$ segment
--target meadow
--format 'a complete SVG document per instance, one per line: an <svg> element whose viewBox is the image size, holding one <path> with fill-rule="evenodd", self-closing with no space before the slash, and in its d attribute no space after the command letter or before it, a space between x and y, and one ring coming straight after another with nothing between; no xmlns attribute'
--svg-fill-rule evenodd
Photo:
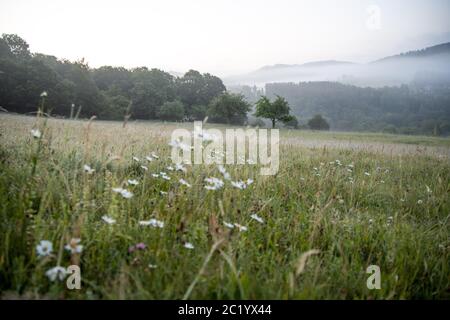
<svg viewBox="0 0 450 320"><path fill-rule="evenodd" d="M0 290L2 299L378 299L450 299L449 219L450 209L450 139L415 136L281 130L279 172L273 176L259 176L259 165L224 165L232 180L227 180L216 165L193 165L175 166L170 159L170 133L177 127L192 129L192 124L129 121L128 123L79 120L50 119L1 113L0 118ZM79 265L81 269L81 290L68 290L63 270L70 265ZM372 265L380 266L381 289L370 290L366 285L369 275L365 270ZM254 180L253 184L237 187L230 182ZM223 187L215 184L204 180L213 177L223 182Z"/></svg>

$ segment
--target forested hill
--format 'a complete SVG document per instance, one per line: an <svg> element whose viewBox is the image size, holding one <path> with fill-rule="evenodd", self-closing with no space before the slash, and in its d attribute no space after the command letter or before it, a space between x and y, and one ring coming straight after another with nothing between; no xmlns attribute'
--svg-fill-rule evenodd
<svg viewBox="0 0 450 320"><path fill-rule="evenodd" d="M411 51L388 57L383 58L371 63L387 62L386 61L402 59L407 58L432 58L441 57L450 58L450 43L445 43L437 45L431 47L425 48L421 50L417 50Z"/></svg>
<svg viewBox="0 0 450 320"><path fill-rule="evenodd" d="M253 85L262 86L267 83L282 82L335 81L364 87L369 86L373 87L396 86L413 82L425 77L436 82L445 82L450 83L450 42L422 49L383 58L369 63L353 63L345 61L337 61L333 60L313 62L303 64L266 66L247 74L231 76L224 79L227 86L246 85Z"/></svg>
<svg viewBox="0 0 450 320"><path fill-rule="evenodd" d="M450 86L434 86L430 87L412 86L373 88L364 88L332 82L305 82L303 83L279 83L267 84L265 92L270 98L279 95L287 99L291 107L292 113L297 116L300 121L304 121L316 114L321 114L327 119L334 130L362 131L384 131L394 133L446 135L450 134Z"/></svg>
<svg viewBox="0 0 450 320"><path fill-rule="evenodd" d="M78 113L80 117L90 117L95 115L101 119L123 119L126 112L131 112L133 119L177 119L184 117L203 119L210 102L226 90L221 79L210 74L202 74L192 69L182 76L177 77L158 69L137 68L130 70L124 68L107 66L92 70L84 61L74 62L39 53L30 53L28 44L19 36L4 34L0 39L0 107L11 112L28 113L36 112L42 92L47 92L46 103L47 107L54 115L67 116ZM166 110L161 109L163 105L167 106Z"/></svg>

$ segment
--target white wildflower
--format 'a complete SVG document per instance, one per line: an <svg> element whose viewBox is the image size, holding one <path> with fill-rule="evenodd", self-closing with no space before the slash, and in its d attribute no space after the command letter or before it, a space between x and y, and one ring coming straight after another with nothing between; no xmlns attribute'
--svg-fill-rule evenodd
<svg viewBox="0 0 450 320"><path fill-rule="evenodd" d="M38 257L43 257L48 256L52 253L53 249L53 246L51 242L47 240L41 240L39 244L36 247L36 249Z"/></svg>
<svg viewBox="0 0 450 320"><path fill-rule="evenodd" d="M137 157L132 157L133 160L137 162L140 162L140 159Z"/></svg>
<svg viewBox="0 0 450 320"><path fill-rule="evenodd" d="M253 219L260 223L264 223L264 220L256 214L252 214L251 217Z"/></svg>
<svg viewBox="0 0 450 320"><path fill-rule="evenodd" d="M231 185L239 189L241 189L241 190L246 188L246 186L244 182L242 181L231 181Z"/></svg>
<svg viewBox="0 0 450 320"><path fill-rule="evenodd" d="M163 228L164 226L164 222L159 220L153 219L149 219L151 220L147 220L139 221L139 225L144 226L150 226L154 227Z"/></svg>
<svg viewBox="0 0 450 320"><path fill-rule="evenodd" d="M148 171L148 167L147 166L143 166L142 164L141 168L146 171Z"/></svg>
<svg viewBox="0 0 450 320"><path fill-rule="evenodd" d="M183 246L187 249L191 249L190 250L194 249L194 245L192 243L188 242L187 242L183 244L185 245Z"/></svg>
<svg viewBox="0 0 450 320"><path fill-rule="evenodd" d="M42 134L41 133L38 129L32 129L31 132L32 136L37 139L41 138Z"/></svg>
<svg viewBox="0 0 450 320"><path fill-rule="evenodd" d="M72 253L70 254L81 253L83 249L83 245L80 245L81 239L77 238L72 238L69 243L64 248Z"/></svg>
<svg viewBox="0 0 450 320"><path fill-rule="evenodd" d="M188 187L189 189L191 186L186 180L182 179L180 179L179 182L184 185Z"/></svg>
<svg viewBox="0 0 450 320"><path fill-rule="evenodd" d="M49 280L53 282L54 281L58 279L62 282L65 278L67 274L67 270L64 268L60 266L57 266L50 269L45 273Z"/></svg>
<svg viewBox="0 0 450 320"><path fill-rule="evenodd" d="M159 159L159 156L154 153L153 154L152 152L151 157L155 159Z"/></svg>
<svg viewBox="0 0 450 320"><path fill-rule="evenodd" d="M40 95L40 97L47 97L48 95L46 91L43 91Z"/></svg>
<svg viewBox="0 0 450 320"><path fill-rule="evenodd" d="M111 225L116 223L116 220L106 215L104 215L103 217L102 215L102 220L108 224L110 224Z"/></svg>
<svg viewBox="0 0 450 320"><path fill-rule="evenodd" d="M223 165L218 165L217 167L219 171L223 176L225 180L231 180L231 176L230 175L226 170Z"/></svg>
<svg viewBox="0 0 450 320"><path fill-rule="evenodd" d="M420 200L420 199L416 202L420 205L421 204L423 204L423 200Z"/></svg>
<svg viewBox="0 0 450 320"><path fill-rule="evenodd" d="M370 173L367 172L363 173L367 176L370 176Z"/></svg>
<svg viewBox="0 0 450 320"><path fill-rule="evenodd" d="M85 164L83 167L84 171L88 174L92 174L95 170L90 167L89 165Z"/></svg>
<svg viewBox="0 0 450 320"><path fill-rule="evenodd" d="M113 193L114 192L119 193L121 194L123 198L127 198L128 199L132 197L133 197L133 193L132 193L129 191L125 189L121 188L112 188Z"/></svg>
<svg viewBox="0 0 450 320"><path fill-rule="evenodd" d="M186 172L188 170L181 164L176 164L175 166L175 170L178 171Z"/></svg>
<svg viewBox="0 0 450 320"><path fill-rule="evenodd" d="M129 199L133 197L133 193L127 190L123 190L121 193L122 197L127 198L125 199Z"/></svg>
<svg viewBox="0 0 450 320"><path fill-rule="evenodd" d="M205 189L210 190L217 190L223 187L224 186L224 182L221 180L217 178L213 177L209 178L205 178L205 182L206 182L210 185L206 185L205 188Z"/></svg>
<svg viewBox="0 0 450 320"><path fill-rule="evenodd" d="M247 187L253 183L253 180L251 179L249 179L245 182L241 180L239 181L231 181L231 185L237 188L242 190L247 188Z"/></svg>
<svg viewBox="0 0 450 320"><path fill-rule="evenodd" d="M225 226L226 227L230 229L233 229L234 227L234 225L230 223L226 222L223 222L223 223Z"/></svg>
<svg viewBox="0 0 450 320"><path fill-rule="evenodd" d="M127 181L129 185L138 185L139 183L136 179L132 179L131 181L130 179Z"/></svg>
<svg viewBox="0 0 450 320"><path fill-rule="evenodd" d="M161 178L168 181L172 179L164 173L162 172L161 171L160 176Z"/></svg>
<svg viewBox="0 0 450 320"><path fill-rule="evenodd" d="M149 162L152 162L153 160L154 159L150 156L146 156L146 160Z"/></svg>
<svg viewBox="0 0 450 320"><path fill-rule="evenodd" d="M236 227L238 228L240 232L246 231L249 229L245 226L241 225L237 223L234 223L235 227Z"/></svg>
<svg viewBox="0 0 450 320"><path fill-rule="evenodd" d="M192 149L193 148L189 145L179 141L180 140L174 140L170 142L169 145L170 146L174 148L180 149L184 151L188 151Z"/></svg>

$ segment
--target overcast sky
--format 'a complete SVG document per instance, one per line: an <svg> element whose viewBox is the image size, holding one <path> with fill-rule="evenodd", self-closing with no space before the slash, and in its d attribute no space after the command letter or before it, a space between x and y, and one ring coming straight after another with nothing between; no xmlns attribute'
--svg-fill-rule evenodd
<svg viewBox="0 0 450 320"><path fill-rule="evenodd" d="M320 60L346 60L365 62L405 50L414 49L450 40L450 0L270 0L170 0L148 1L129 0L125 1L75 0L0 0L0 33L17 33L29 43L32 52L39 52L73 60L85 57L91 66L109 65L130 67L143 66L160 68L167 71L186 71L191 68L221 76L251 71L265 65L278 64L296 64Z"/></svg>

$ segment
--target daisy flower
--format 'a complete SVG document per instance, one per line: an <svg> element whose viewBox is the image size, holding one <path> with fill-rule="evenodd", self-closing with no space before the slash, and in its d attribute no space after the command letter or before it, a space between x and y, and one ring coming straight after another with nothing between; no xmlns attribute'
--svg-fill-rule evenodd
<svg viewBox="0 0 450 320"><path fill-rule="evenodd" d="M80 245L81 239L77 238L72 238L69 243L64 248L72 253L70 254L81 253L83 249L83 245Z"/></svg>
<svg viewBox="0 0 450 320"><path fill-rule="evenodd" d="M129 180L127 181L129 185L137 185L140 183L135 179L131 179L133 180Z"/></svg>
<svg viewBox="0 0 450 320"><path fill-rule="evenodd" d="M206 182L210 185L206 185L205 188L205 189L210 190L217 190L223 187L224 186L224 182L221 180L217 178L213 177L209 178L205 178L205 182Z"/></svg>
<svg viewBox="0 0 450 320"><path fill-rule="evenodd" d="M169 171L174 171L175 170L172 166L168 166L166 169Z"/></svg>
<svg viewBox="0 0 450 320"><path fill-rule="evenodd" d="M108 224L115 224L116 222L116 220L106 215L104 215L103 217L102 215L102 220Z"/></svg>
<svg viewBox="0 0 450 320"><path fill-rule="evenodd" d="M246 188L246 186L244 182L242 181L231 181L231 185L234 186L234 187L242 190Z"/></svg>
<svg viewBox="0 0 450 320"><path fill-rule="evenodd" d="M227 172L223 165L218 165L218 169L219 171L223 176L225 180L230 180L231 178L230 174Z"/></svg>
<svg viewBox="0 0 450 320"><path fill-rule="evenodd" d="M248 228L237 223L234 223L235 227L236 227L238 228L240 232L247 231L248 229Z"/></svg>
<svg viewBox="0 0 450 320"><path fill-rule="evenodd" d="M165 222L154 219L149 219L151 220L147 220L139 221L139 225L144 226L150 226L155 227L162 228L164 227L164 223Z"/></svg>
<svg viewBox="0 0 450 320"><path fill-rule="evenodd" d="M236 187L237 188L242 190L245 189L254 182L252 179L249 179L245 182L241 180L239 181L231 181L232 186Z"/></svg>
<svg viewBox="0 0 450 320"><path fill-rule="evenodd" d="M185 245L183 246L187 249L191 249L190 250L194 249L194 245L192 243L188 242L187 242L183 244Z"/></svg>
<svg viewBox="0 0 450 320"><path fill-rule="evenodd" d="M41 138L42 134L41 133L38 129L32 129L31 132L32 136L37 139Z"/></svg>
<svg viewBox="0 0 450 320"><path fill-rule="evenodd" d="M41 240L39 244L36 247L36 249L38 257L43 257L48 256L52 253L53 249L53 246L51 242L47 240Z"/></svg>
<svg viewBox="0 0 450 320"><path fill-rule="evenodd" d="M260 223L264 223L263 219L256 214L252 214L251 217L253 219Z"/></svg>
<svg viewBox="0 0 450 320"><path fill-rule="evenodd" d="M61 281L62 281L65 279L67 272L68 271L64 268L65 267L57 266L48 270L45 274L49 279L52 282L58 279Z"/></svg>
<svg viewBox="0 0 450 320"><path fill-rule="evenodd" d="M176 164L175 166L175 170L178 171L186 172L187 171L185 167L181 164Z"/></svg>
<svg viewBox="0 0 450 320"><path fill-rule="evenodd" d="M164 173L160 173L161 178L168 181L172 179Z"/></svg>
<svg viewBox="0 0 450 320"><path fill-rule="evenodd" d="M133 193L127 190L123 190L121 193L122 197L128 199L132 198L133 197Z"/></svg>
<svg viewBox="0 0 450 320"><path fill-rule="evenodd" d="M184 185L188 187L189 189L191 186L186 180L182 179L180 179L179 182Z"/></svg>
<svg viewBox="0 0 450 320"><path fill-rule="evenodd" d="M88 174L92 174L95 170L90 167L89 165L85 164L83 167L84 171Z"/></svg>
<svg viewBox="0 0 450 320"><path fill-rule="evenodd" d="M113 192L120 193L121 194L123 198L129 199L129 198L133 197L133 193L132 193L129 191L125 189L121 188L113 188L112 190Z"/></svg>
<svg viewBox="0 0 450 320"><path fill-rule="evenodd" d="M174 140L170 142L169 145L170 146L174 148L180 149L186 151L188 151L192 149L193 148L189 145L179 141L180 140Z"/></svg>
<svg viewBox="0 0 450 320"><path fill-rule="evenodd" d="M234 225L230 223L226 222L223 222L223 223L225 226L226 227L230 229L233 229L234 227Z"/></svg>

